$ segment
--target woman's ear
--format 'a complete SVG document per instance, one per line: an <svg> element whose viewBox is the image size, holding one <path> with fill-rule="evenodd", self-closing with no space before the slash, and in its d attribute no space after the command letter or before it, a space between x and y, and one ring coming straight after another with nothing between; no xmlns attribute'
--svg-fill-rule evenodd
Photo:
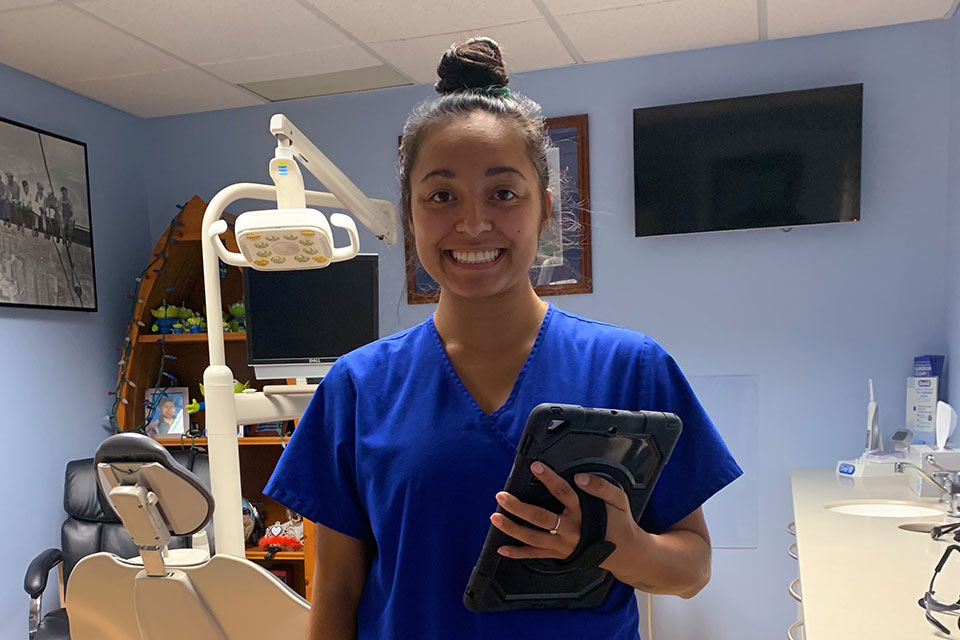
<svg viewBox="0 0 960 640"><path fill-rule="evenodd" d="M552 209L553 195L551 189L546 189L544 192L543 205L543 210L541 217L538 236L542 234L549 226L551 217Z"/></svg>

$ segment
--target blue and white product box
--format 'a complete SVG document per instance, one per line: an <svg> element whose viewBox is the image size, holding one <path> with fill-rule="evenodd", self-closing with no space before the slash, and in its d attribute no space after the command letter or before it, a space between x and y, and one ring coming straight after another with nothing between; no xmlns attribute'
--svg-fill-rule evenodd
<svg viewBox="0 0 960 640"><path fill-rule="evenodd" d="M919 377L942 377L945 357L941 355L927 355L914 358L914 376Z"/></svg>
<svg viewBox="0 0 960 640"><path fill-rule="evenodd" d="M939 377L908 377L907 382L906 407L906 428L914 433L913 444L935 444L935 428L938 397Z"/></svg>

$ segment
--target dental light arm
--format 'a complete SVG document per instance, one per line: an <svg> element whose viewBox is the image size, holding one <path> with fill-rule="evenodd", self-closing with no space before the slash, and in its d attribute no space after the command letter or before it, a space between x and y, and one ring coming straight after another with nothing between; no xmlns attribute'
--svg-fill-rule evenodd
<svg viewBox="0 0 960 640"><path fill-rule="evenodd" d="M222 323L219 260L234 266L266 270L285 270L323 268L334 262L352 259L360 248L356 225L350 216L334 212L328 221L324 214L307 206L348 209L377 237L390 246L397 241L396 207L388 201L369 199L283 115L273 115L269 127L278 144L268 167L274 186L243 182L225 187L211 199L204 214L201 231L204 282L210 363L204 373L207 436L210 462L211 487L217 506L213 518L218 553L244 558L237 425L294 418L302 414L312 395L311 389L296 389L282 394L265 388L264 392L233 394L233 373L226 365L223 333L217 330ZM229 204L243 198L276 201L278 209L246 212L238 216L234 229L240 253L227 250L219 236L229 228L221 216ZM329 189L330 193L305 190L297 160ZM346 230L350 243L339 247L334 245L331 225Z"/></svg>

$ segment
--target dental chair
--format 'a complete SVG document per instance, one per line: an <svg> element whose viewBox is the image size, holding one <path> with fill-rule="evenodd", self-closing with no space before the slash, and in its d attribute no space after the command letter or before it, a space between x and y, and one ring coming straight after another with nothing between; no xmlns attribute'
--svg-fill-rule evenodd
<svg viewBox="0 0 960 640"><path fill-rule="evenodd" d="M29 636L32 640L70 640L70 634L66 609L62 607L50 611L41 618L41 596L46 588L50 571L56 567L59 572L60 600L64 602L64 590L77 563L84 557L92 553L107 552L126 557L137 555L138 549L98 487L94 458L85 458L67 462L64 480L63 507L67 515L62 525L60 548L45 549L32 560L25 574L24 587L30 597ZM175 460L198 476L204 486L209 487L209 462L206 455L193 449L174 449L171 454ZM193 537L176 537L170 540L170 548L205 547L200 535ZM212 527L207 527L210 531L209 546L213 544Z"/></svg>
<svg viewBox="0 0 960 640"><path fill-rule="evenodd" d="M110 553L96 553L79 560L67 585L66 602L72 640L168 640L181 637L193 640L257 640L278 635L297 638L307 636L309 604L266 569L245 559L223 554L210 556L201 549L169 549L171 537L191 535L201 530L210 520L214 510L214 497L194 474L177 462L164 447L145 435L124 432L105 439L96 452L95 462L99 485L111 509L117 513L139 551L139 557L124 559Z"/></svg>

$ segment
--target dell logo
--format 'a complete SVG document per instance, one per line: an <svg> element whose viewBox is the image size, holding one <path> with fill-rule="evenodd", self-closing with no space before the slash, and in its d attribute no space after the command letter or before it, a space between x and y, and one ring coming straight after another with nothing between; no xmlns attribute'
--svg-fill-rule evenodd
<svg viewBox="0 0 960 640"><path fill-rule="evenodd" d="M927 388L931 387L931 383L932 384L930 380L922 380L922 379L917 381L918 387L923 388Z"/></svg>

